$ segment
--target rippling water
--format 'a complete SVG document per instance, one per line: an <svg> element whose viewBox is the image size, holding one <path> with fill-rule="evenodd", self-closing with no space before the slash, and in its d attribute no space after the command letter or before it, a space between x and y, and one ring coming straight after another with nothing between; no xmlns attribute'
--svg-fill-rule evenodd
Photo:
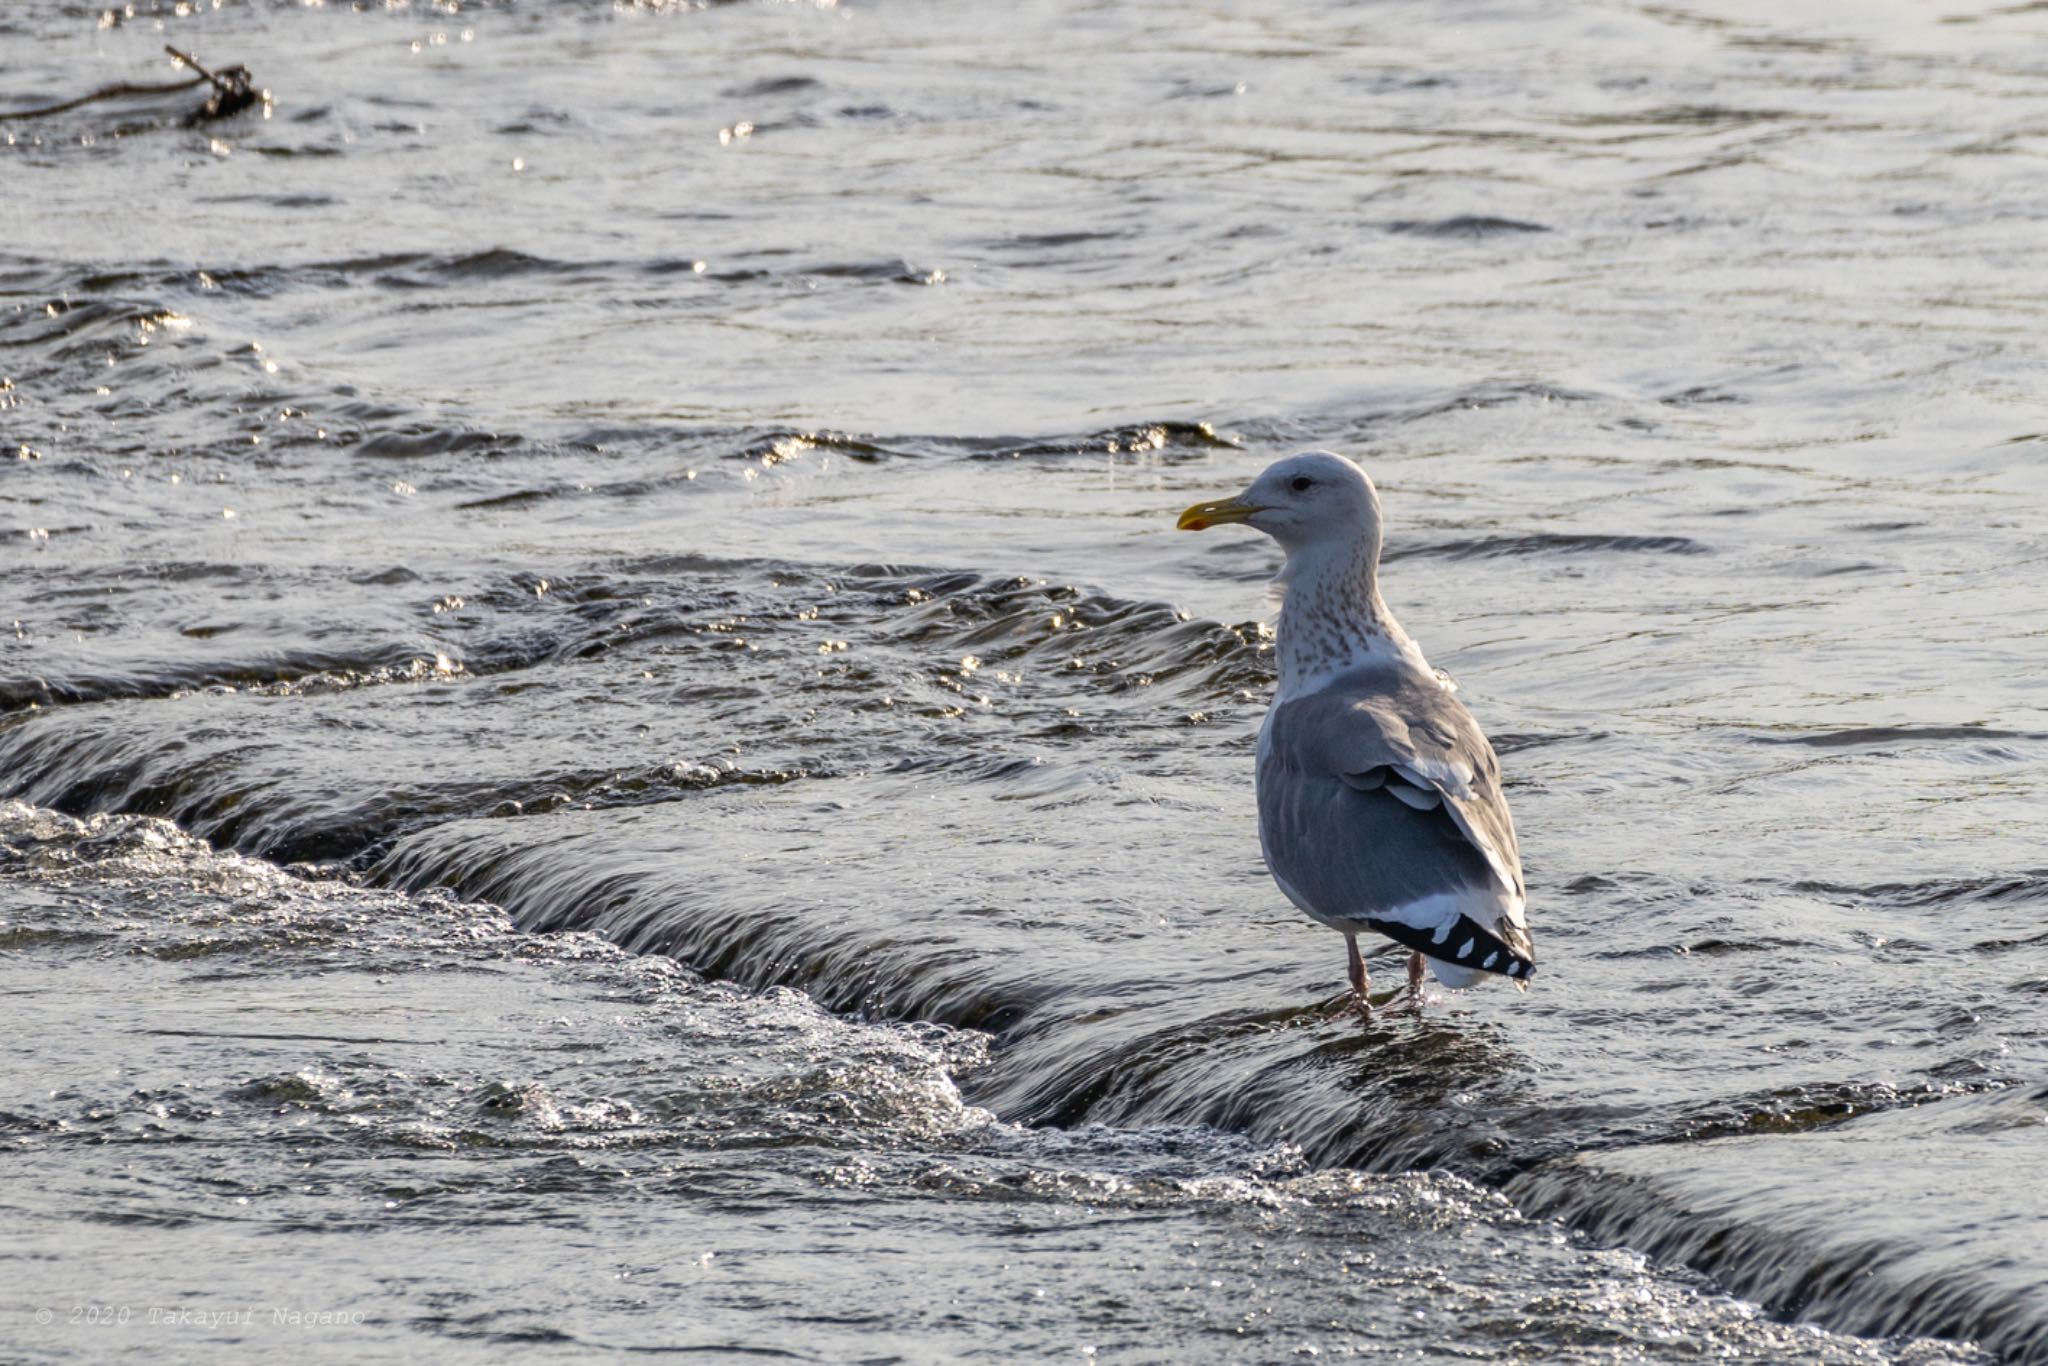
<svg viewBox="0 0 2048 1366"><path fill-rule="evenodd" d="M2048 1361L2041 1155L2048 1136L2048 714L2038 690L2048 569L2048 300L2034 275L2048 207L2048 10L2008 5L1014 5L139 3L129 10L38 0L0 12L0 113L165 74L165 41L268 86L265 110L188 128L189 93L0 124L0 893L0 973L15 1049L0 1082L5 1333L35 1358L86 1361L147 1343L377 1359L675 1349L816 1359L1276 1359L1314 1352L1593 1360ZM1497 739L1521 829L1545 974L1535 992L1472 991L1361 1024L1340 1009L1342 944L1286 906L1258 863L1249 769L1271 675L1263 540L1174 534L1171 513L1311 444L1356 454L1384 490L1390 601Z"/></svg>

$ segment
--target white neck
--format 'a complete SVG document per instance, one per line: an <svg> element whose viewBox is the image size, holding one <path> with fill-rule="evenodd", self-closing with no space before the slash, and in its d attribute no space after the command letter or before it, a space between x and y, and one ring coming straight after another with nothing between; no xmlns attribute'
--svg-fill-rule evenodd
<svg viewBox="0 0 2048 1366"><path fill-rule="evenodd" d="M1334 676L1368 665L1408 664L1426 675L1431 671L1419 648L1396 621L1377 591L1377 537L1354 541L1317 543L1292 549L1276 582L1284 592L1278 629L1279 701L1311 692Z"/></svg>

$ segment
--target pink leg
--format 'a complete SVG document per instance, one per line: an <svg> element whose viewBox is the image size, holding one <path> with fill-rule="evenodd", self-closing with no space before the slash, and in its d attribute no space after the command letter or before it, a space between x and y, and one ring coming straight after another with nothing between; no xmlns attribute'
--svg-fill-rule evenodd
<svg viewBox="0 0 2048 1366"><path fill-rule="evenodd" d="M1369 983L1366 966L1357 946L1355 934L1346 933L1350 982L1361 1006L1369 1010Z"/></svg>
<svg viewBox="0 0 2048 1366"><path fill-rule="evenodd" d="M1419 953L1412 953L1408 965L1408 981L1413 1002L1418 1008L1422 1001L1425 970L1425 958Z"/></svg>

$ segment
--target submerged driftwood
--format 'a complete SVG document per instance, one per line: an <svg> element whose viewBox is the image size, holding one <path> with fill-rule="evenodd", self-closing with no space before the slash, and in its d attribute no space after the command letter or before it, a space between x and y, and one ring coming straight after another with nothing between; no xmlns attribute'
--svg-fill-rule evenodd
<svg viewBox="0 0 2048 1366"><path fill-rule="evenodd" d="M204 103L183 121L189 126L228 117L254 104L259 97L249 70L238 64L214 73L187 54L166 44L165 50L181 64L200 74L188 80L149 84L119 83L55 105L19 111L0 112L0 121L24 120L55 115L98 101L172 93L205 85L212 89Z"/></svg>

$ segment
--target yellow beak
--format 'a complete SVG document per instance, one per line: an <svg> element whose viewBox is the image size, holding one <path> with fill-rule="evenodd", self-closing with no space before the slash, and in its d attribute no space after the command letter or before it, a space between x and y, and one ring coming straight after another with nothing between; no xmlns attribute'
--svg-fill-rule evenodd
<svg viewBox="0 0 2048 1366"><path fill-rule="evenodd" d="M1243 502L1236 498L1194 504L1179 515L1177 529L1201 531L1215 525L1243 522L1263 509Z"/></svg>

